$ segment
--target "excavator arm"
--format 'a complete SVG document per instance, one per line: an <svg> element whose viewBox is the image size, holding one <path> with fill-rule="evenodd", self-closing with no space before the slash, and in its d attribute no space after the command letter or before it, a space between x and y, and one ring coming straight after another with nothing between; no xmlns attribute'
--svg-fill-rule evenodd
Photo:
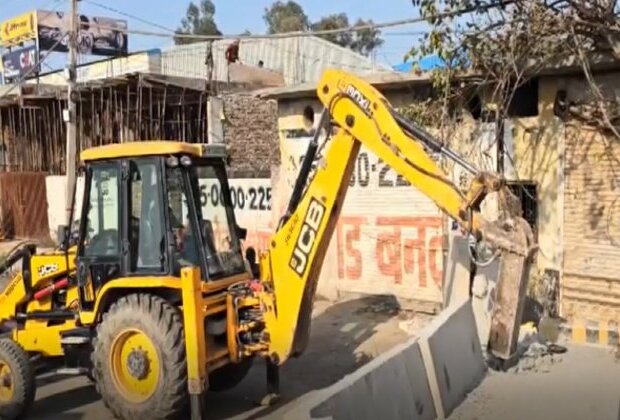
<svg viewBox="0 0 620 420"><path fill-rule="evenodd" d="M336 70L327 70L317 86L317 95L325 107L318 127L305 155L287 210L270 242L270 249L261 256L261 281L265 288L261 296L271 362L277 365L303 352L308 343L313 302L322 265L342 208L360 146L364 145L479 240L483 240L499 251L500 265L495 308L492 319L490 350L499 358L508 359L515 351L529 269L533 253L531 228L521 217L518 201L505 186L503 180L493 174L480 172L429 134L397 113L380 93L368 83L350 74ZM464 167L475 176L468 192L462 193L432 158L429 152L440 153ZM488 192L498 192L504 213L499 221L491 222L484 219L477 208ZM324 134L326 140L318 142Z"/></svg>

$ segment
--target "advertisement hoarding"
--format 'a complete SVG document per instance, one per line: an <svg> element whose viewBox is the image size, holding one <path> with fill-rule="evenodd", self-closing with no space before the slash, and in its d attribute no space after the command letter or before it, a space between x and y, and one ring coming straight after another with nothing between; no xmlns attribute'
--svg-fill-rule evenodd
<svg viewBox="0 0 620 420"><path fill-rule="evenodd" d="M29 12L5 21L0 24L0 39L2 46L7 47L16 45L22 42L35 39L37 30L36 23L36 12Z"/></svg>
<svg viewBox="0 0 620 420"><path fill-rule="evenodd" d="M126 55L128 51L127 21L103 17L93 17L79 14L80 29L78 36L78 50L80 54L106 56L113 56ZM70 16L62 12L38 10L36 14L37 18L38 42L41 51L68 52L68 39L64 36L70 28Z"/></svg>
<svg viewBox="0 0 620 420"><path fill-rule="evenodd" d="M6 79L17 79L23 77L29 72L33 75L36 70L32 70L38 64L36 48L35 44L21 49L14 50L4 54L2 57L3 70L3 74Z"/></svg>

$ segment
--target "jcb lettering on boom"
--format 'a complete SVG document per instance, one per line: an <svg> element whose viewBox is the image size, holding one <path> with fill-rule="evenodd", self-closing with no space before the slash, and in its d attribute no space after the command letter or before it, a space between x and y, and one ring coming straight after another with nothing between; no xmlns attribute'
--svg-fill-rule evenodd
<svg viewBox="0 0 620 420"><path fill-rule="evenodd" d="M345 93L358 104L358 105L366 114L370 114L370 100L365 97L360 91L353 86L354 85L348 84L345 90Z"/></svg>
<svg viewBox="0 0 620 420"><path fill-rule="evenodd" d="M317 233L325 214L325 206L317 200L313 198L310 203L301 228L289 265L299 276L303 276L307 267L308 259L309 255L312 250L317 237Z"/></svg>

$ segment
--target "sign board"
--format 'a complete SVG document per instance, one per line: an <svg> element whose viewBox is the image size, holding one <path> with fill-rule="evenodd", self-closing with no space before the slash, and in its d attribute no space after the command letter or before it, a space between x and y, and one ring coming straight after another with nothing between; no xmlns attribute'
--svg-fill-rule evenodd
<svg viewBox="0 0 620 420"><path fill-rule="evenodd" d="M36 21L36 12L29 12L5 21L0 24L0 40L3 46L7 47L16 45L22 42L35 39L37 30Z"/></svg>
<svg viewBox="0 0 620 420"><path fill-rule="evenodd" d="M110 18L79 15L80 29L78 36L78 51L82 54L105 56L111 56L126 55L128 50L127 21ZM62 36L70 29L70 16L62 12L37 10L37 26L39 46L40 50L52 50L56 52L68 52L68 45L67 38Z"/></svg>
<svg viewBox="0 0 620 420"><path fill-rule="evenodd" d="M36 46L32 45L27 47L9 52L3 55L2 59L3 69L3 74L6 79L17 79L23 77L35 67L38 65Z"/></svg>

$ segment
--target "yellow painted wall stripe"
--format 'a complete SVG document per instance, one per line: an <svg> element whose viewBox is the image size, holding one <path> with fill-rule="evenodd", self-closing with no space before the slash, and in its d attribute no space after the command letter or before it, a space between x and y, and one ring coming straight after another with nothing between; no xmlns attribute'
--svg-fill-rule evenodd
<svg viewBox="0 0 620 420"><path fill-rule="evenodd" d="M561 336L570 343L579 344L588 344L606 347L616 347L620 346L620 333L617 327L610 323L602 321L598 322L591 322L575 321L572 323L566 324L561 327Z"/></svg>

